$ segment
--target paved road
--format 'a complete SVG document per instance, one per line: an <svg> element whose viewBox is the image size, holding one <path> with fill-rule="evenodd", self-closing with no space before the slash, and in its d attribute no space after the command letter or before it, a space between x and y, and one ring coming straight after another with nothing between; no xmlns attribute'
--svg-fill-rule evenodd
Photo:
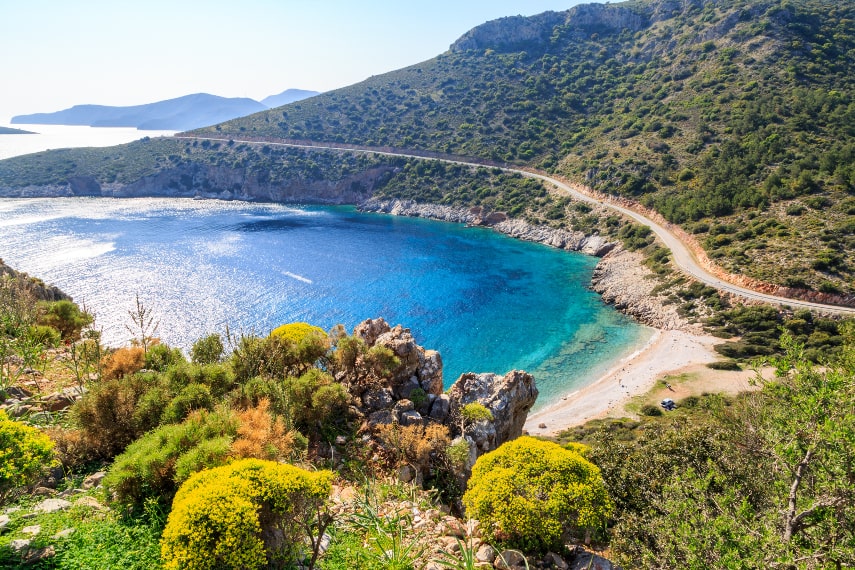
<svg viewBox="0 0 855 570"><path fill-rule="evenodd" d="M504 171L514 173L544 181L555 186L578 200L605 206L650 228L672 253L673 262L682 272L699 281L716 289L741 296L748 299L797 308L805 308L825 313L846 316L855 316L855 308L817 303L767 294L727 282L706 271L699 263L692 251L679 237L660 224L634 211L608 201L603 201L583 193L561 181L546 175L508 167L499 167ZM482 166L484 165L458 160L423 156L401 152L392 152L363 147L338 146L334 144L304 144L251 141L224 137L175 137L203 140L212 140L221 141L230 139L240 143L365 153L428 160L436 160L441 162L471 166Z"/></svg>

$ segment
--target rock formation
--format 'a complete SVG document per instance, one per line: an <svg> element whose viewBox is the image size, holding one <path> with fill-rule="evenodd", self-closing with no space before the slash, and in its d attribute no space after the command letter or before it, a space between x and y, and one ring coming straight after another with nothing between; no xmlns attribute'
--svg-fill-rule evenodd
<svg viewBox="0 0 855 570"><path fill-rule="evenodd" d="M509 218L505 213L493 211L477 206L469 208L419 203L408 200L386 200L378 198L372 198L359 204L359 211L378 212L411 217L420 217L442 221L461 223L488 227L514 238L535 242L570 251L576 251L600 257L605 255L614 248L617 244L597 235L586 235L585 233L532 225L521 219Z"/></svg>
<svg viewBox="0 0 855 570"><path fill-rule="evenodd" d="M367 387L351 385L350 390L356 404L352 411L362 420L362 432L370 437L383 427L395 424L402 426L440 424L448 427L451 436L463 438L470 443L471 459L463 469L468 472L477 457L522 434L522 428L538 394L534 378L525 372L514 370L503 376L490 373L477 374L471 373L464 374L443 394L442 360L438 352L425 349L415 342L410 330L399 325L392 327L382 319L369 319L354 328L354 335L360 337L368 347L383 346L392 351L401 363L388 377ZM465 404L479 402L491 412L493 419L480 421L462 429L459 412Z"/></svg>

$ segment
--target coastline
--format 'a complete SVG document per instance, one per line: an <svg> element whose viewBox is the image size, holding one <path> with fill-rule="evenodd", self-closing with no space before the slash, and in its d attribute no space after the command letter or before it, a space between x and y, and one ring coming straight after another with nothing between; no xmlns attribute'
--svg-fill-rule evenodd
<svg viewBox="0 0 855 570"><path fill-rule="evenodd" d="M609 304L638 322L654 330L652 337L643 345L619 360L596 380L546 405L528 416L524 428L531 435L553 436L562 430L613 414L620 416L628 415L624 408L629 402L650 392L664 376L691 372L694 377L701 377L700 388L722 389L731 393L751 389L747 379L752 373L748 371L726 374L707 368L706 364L723 358L713 348L723 340L702 333L702 329L679 315L674 304L667 304L653 292L658 283L653 274L642 262L642 256L637 252L631 252L598 236L588 236L583 233L532 226L521 220L496 218L478 209L415 203L411 201L372 199L358 206L359 210L485 226L515 238L543 243L560 249L581 252L601 258L592 276L591 287Z"/></svg>
<svg viewBox="0 0 855 570"><path fill-rule="evenodd" d="M658 380L667 375L679 374L696 364L703 366L721 358L712 348L722 340L706 335L696 335L687 331L655 329L655 333L645 346L619 361L601 377L593 383L565 396L560 400L532 414L527 418L524 429L533 435L552 436L565 429L582 424L590 420L606 417L613 413L623 417L625 407L633 398L647 393L656 386Z"/></svg>

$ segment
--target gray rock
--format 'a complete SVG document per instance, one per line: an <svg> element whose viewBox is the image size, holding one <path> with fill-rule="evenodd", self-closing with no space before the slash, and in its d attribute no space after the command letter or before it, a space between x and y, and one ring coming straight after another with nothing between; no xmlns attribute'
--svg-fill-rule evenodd
<svg viewBox="0 0 855 570"><path fill-rule="evenodd" d="M493 564L498 554L495 548L488 544L482 544L478 549L475 555L476 561L483 563Z"/></svg>
<svg viewBox="0 0 855 570"><path fill-rule="evenodd" d="M434 350L425 350L419 365L418 375L421 386L428 394L438 395L442 393L443 387L443 363L440 353Z"/></svg>
<svg viewBox="0 0 855 570"><path fill-rule="evenodd" d="M51 513L56 512L70 508L73 505L69 501L57 498L51 498L43 501L34 508L35 512L46 513Z"/></svg>
<svg viewBox="0 0 855 570"><path fill-rule="evenodd" d="M338 435L340 436L336 436L335 443L335 445L339 446L343 446L347 444L347 438L342 435Z"/></svg>
<svg viewBox="0 0 855 570"><path fill-rule="evenodd" d="M56 490L44 486L40 486L33 490L32 495L37 496L50 497L56 495Z"/></svg>
<svg viewBox="0 0 855 570"><path fill-rule="evenodd" d="M422 423L423 419L421 415L416 410L411 410L402 413L400 417L400 423L402 426L406 426L418 424Z"/></svg>
<svg viewBox="0 0 855 570"><path fill-rule="evenodd" d="M31 397L33 394L29 391L23 388L16 386L11 386L7 388L6 387L5 391L8 397L17 399L22 400Z"/></svg>
<svg viewBox="0 0 855 570"><path fill-rule="evenodd" d="M368 427L372 429L376 428L380 425L385 425L392 424L394 419L392 414L390 410L381 410L370 414L368 421Z"/></svg>
<svg viewBox="0 0 855 570"><path fill-rule="evenodd" d="M608 560L595 554L587 552L581 552L575 556L572 563L569 567L570 570L615 570L616 567Z"/></svg>
<svg viewBox="0 0 855 570"><path fill-rule="evenodd" d="M38 535L41 531L41 525L33 525L31 526L27 526L22 529L22 532L34 536Z"/></svg>
<svg viewBox="0 0 855 570"><path fill-rule="evenodd" d="M6 514L2 514L4 515L0 515L0 532L2 532L7 527L11 520L10 517Z"/></svg>
<svg viewBox="0 0 855 570"><path fill-rule="evenodd" d="M450 397L446 394L442 394L436 398L431 407L429 417L433 420L440 422L444 422L448 418L450 407Z"/></svg>
<svg viewBox="0 0 855 570"><path fill-rule="evenodd" d="M9 542L9 547L13 552L20 553L26 551L29 547L31 543L31 539L15 539Z"/></svg>
<svg viewBox="0 0 855 570"><path fill-rule="evenodd" d="M50 545L43 548L35 550L29 551L26 556L24 561L28 564L35 564L35 563L52 557L56 555L54 546Z"/></svg>
<svg viewBox="0 0 855 570"><path fill-rule="evenodd" d="M413 391L421 388L418 378L414 375L405 380L399 389L399 393L402 399L409 399Z"/></svg>
<svg viewBox="0 0 855 570"><path fill-rule="evenodd" d="M394 401L391 390L387 388L377 388L366 392L362 397L363 405L370 410L383 410L392 406Z"/></svg>
<svg viewBox="0 0 855 570"><path fill-rule="evenodd" d="M414 410L413 402L407 399L403 399L398 401L394 404L393 411L393 415L400 421L403 414L410 411Z"/></svg>
<svg viewBox="0 0 855 570"><path fill-rule="evenodd" d="M495 560L494 567L499 570L522 570L527 569L526 559L519 551L513 550L506 550L501 552Z"/></svg>
<svg viewBox="0 0 855 570"><path fill-rule="evenodd" d="M449 390L451 417L458 417L463 406L469 403L476 402L480 403L490 410L494 418L492 423L495 431L494 439L487 443L487 450L483 441L476 440L480 449L488 451L494 449L504 443L520 436L529 411L537 399L538 391L533 377L522 371L514 370L502 377L495 374L479 374L467 373L462 375Z"/></svg>
<svg viewBox="0 0 855 570"><path fill-rule="evenodd" d="M76 528L66 528L56 533L52 538L58 540L70 537L70 536L76 532Z"/></svg>
<svg viewBox="0 0 855 570"><path fill-rule="evenodd" d="M412 466L408 465L402 465L398 470L398 478L400 482L405 483L409 483L413 481L416 477L416 470Z"/></svg>
<svg viewBox="0 0 855 570"><path fill-rule="evenodd" d="M90 475L84 479L81 485L82 489L87 490L94 488L99 486L107 474L106 471L99 471Z"/></svg>
<svg viewBox="0 0 855 570"><path fill-rule="evenodd" d="M554 552L550 552L545 556L544 561L547 565L547 567L553 568L559 570L568 570L569 566L565 560L560 556Z"/></svg>

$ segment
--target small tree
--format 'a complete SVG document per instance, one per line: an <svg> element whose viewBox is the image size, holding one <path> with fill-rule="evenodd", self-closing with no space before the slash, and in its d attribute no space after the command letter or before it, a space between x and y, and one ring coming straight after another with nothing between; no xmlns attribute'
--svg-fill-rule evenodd
<svg viewBox="0 0 855 570"><path fill-rule="evenodd" d="M586 537L591 529L602 526L613 507L598 468L575 451L567 450L556 444L527 437L520 437L479 458L473 468L467 491L462 498L468 515L481 521L487 533L495 540L503 540L522 549L544 550L559 546L562 532L583 530Z"/></svg>
<svg viewBox="0 0 855 570"><path fill-rule="evenodd" d="M490 410L482 404L478 402L473 402L463 406L460 412L460 428L461 434L465 433L465 428L468 426L481 421L492 421L494 418Z"/></svg>
<svg viewBox="0 0 855 570"><path fill-rule="evenodd" d="M221 336L215 333L206 336L196 341L191 348L191 359L194 364L214 364L219 363L223 356L224 352L224 345Z"/></svg>
<svg viewBox="0 0 855 570"><path fill-rule="evenodd" d="M144 353L147 352L148 346L151 345L160 323L160 321L155 319L151 308L145 306L140 300L138 292L135 297L135 308L127 312L133 324L125 326L129 333L131 333L134 342L138 343L142 348Z"/></svg>
<svg viewBox="0 0 855 570"><path fill-rule="evenodd" d="M93 316L80 308L77 304L69 300L62 300L54 302L41 304L43 313L39 321L43 324L50 326L60 331L63 339L70 340L77 340L80 336L82 330L93 322Z"/></svg>

